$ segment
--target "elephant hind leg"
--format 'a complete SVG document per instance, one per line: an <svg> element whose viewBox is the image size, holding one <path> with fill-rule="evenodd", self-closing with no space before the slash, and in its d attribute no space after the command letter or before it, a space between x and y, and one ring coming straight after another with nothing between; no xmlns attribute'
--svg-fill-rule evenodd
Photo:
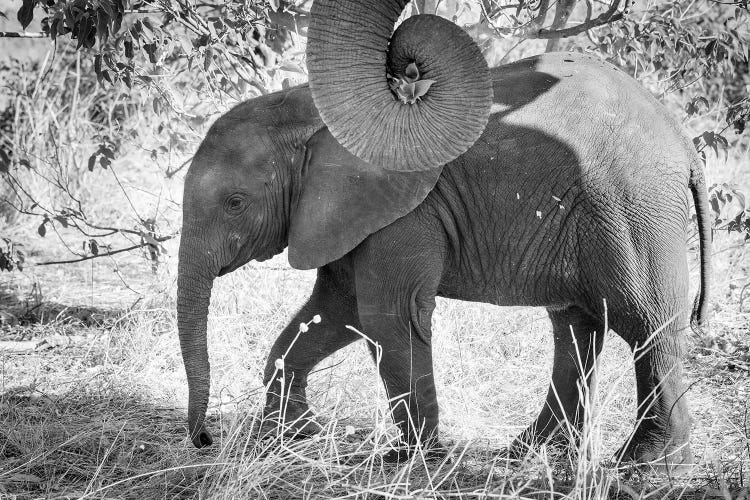
<svg viewBox="0 0 750 500"><path fill-rule="evenodd" d="M524 455L526 451L549 442L560 437L568 443L577 441L584 423L584 413L586 409L586 396L594 384L595 362L602 348L604 335L604 323L602 319L595 318L576 306L560 310L548 309L553 328L554 344L553 372L545 403L538 417L520 436L515 439L510 448L511 455L518 457Z"/></svg>
<svg viewBox="0 0 750 500"><path fill-rule="evenodd" d="M633 461L639 463L650 463L660 468L673 469L675 465L691 463L693 459L689 444L691 421L685 394L686 390L682 381L682 361L684 349L684 331L687 327L686 315L687 307L685 303L685 311L676 311L674 315L666 315L663 320L641 320L644 316L640 314L618 319L617 315L613 315L613 327L630 345L634 356L638 406L636 427L630 438L615 456L617 461Z"/></svg>

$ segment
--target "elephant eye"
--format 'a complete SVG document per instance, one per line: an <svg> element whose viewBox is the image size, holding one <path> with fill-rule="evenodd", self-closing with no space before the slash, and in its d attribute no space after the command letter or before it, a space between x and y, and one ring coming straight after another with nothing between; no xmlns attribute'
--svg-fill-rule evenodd
<svg viewBox="0 0 750 500"><path fill-rule="evenodd" d="M232 215L236 215L240 213L245 209L247 205L246 200L246 196L242 194L238 193L230 196L226 199L225 206L225 211Z"/></svg>

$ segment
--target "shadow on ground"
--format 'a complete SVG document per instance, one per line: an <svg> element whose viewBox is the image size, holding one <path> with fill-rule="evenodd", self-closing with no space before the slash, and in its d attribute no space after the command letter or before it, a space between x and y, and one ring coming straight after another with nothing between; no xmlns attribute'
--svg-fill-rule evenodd
<svg viewBox="0 0 750 500"><path fill-rule="evenodd" d="M0 289L0 326L26 326L51 324L62 325L71 325L79 327L97 327L102 326L120 317L124 311L119 309L107 309L90 306L70 305L43 300L41 296L34 293L35 288L24 297L20 297L12 291L7 289Z"/></svg>
<svg viewBox="0 0 750 500"><path fill-rule="evenodd" d="M67 394L52 396L40 393L21 394L14 392L0 394L0 491L0 497L15 495L19 498L78 498L84 496L95 498L161 498L192 497L209 466L200 464L212 462L204 454L188 449L185 442L184 411L160 407L122 391L109 390L71 391Z"/></svg>
<svg viewBox="0 0 750 500"><path fill-rule="evenodd" d="M571 497L600 498L698 498L724 497L721 485L706 475L701 483L693 476L689 483L630 476L625 485L620 474L597 467L587 471L571 466L566 457L541 456L516 465L499 458L497 448L474 441L455 448L452 461L426 463L419 457L398 466L382 463L383 443L377 443L376 432L364 430L351 436L342 421L328 427L318 439L294 440L275 438L255 440L252 418L226 413L208 423L212 428L223 431L214 446L197 451L186 441L184 409L161 407L130 393L127 387L107 386L98 388L92 386L75 389L66 394L53 396L32 391L0 393L0 497L21 498L203 498L217 496L224 498L427 498L456 497L529 498ZM727 491L734 499L745 493L735 489Z"/></svg>

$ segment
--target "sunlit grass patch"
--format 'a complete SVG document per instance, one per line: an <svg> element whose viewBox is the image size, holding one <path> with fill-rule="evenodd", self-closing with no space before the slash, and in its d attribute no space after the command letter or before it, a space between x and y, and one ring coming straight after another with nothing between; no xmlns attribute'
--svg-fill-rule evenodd
<svg viewBox="0 0 750 500"><path fill-rule="evenodd" d="M621 474L608 467L608 461L633 429L636 405L631 352L616 334L606 335L600 366L598 401L609 401L598 409L588 439L591 452L584 463L552 450L540 450L518 465L506 462L499 452L536 417L543 403L551 372L552 338L544 309L508 308L439 299L434 322L435 372L441 412L441 437L454 454L452 463L423 462L420 456L396 467L381 462L397 431L388 416L386 396L364 342L355 343L324 361L310 377L307 396L325 430L317 439L260 441L252 431L264 402L262 372L273 340L311 291L315 273L290 270L284 256L247 266L216 281L209 320L209 349L212 367L212 384L208 426L216 439L213 447L195 451L185 433L187 388L177 335L175 305L176 245L155 274L131 261L125 279L136 293L125 289L108 261L28 271L10 288L24 295L36 280L44 283L42 298L47 311L59 311L48 304L68 305L75 314L2 332L1 341L66 337L71 342L23 354L0 353L2 376L0 411L0 496L95 498L581 498L741 497L750 475L748 424L750 302L738 300L748 272L747 250L724 235L717 235L711 336L701 339L688 332L687 383L693 422L692 448L700 463L689 479L634 473ZM76 306L110 311L103 322L86 324Z"/></svg>
<svg viewBox="0 0 750 500"><path fill-rule="evenodd" d="M109 498L167 498L180 497L227 498L411 498L422 497L471 498L559 497L582 498L699 495L703 492L721 493L722 485L736 496L747 473L748 461L737 415L725 411L723 420L705 414L714 434L726 435L725 443L708 443L699 425L692 443L703 464L689 480L632 476L624 479L605 464L633 427L634 404L630 352L616 336L607 337L600 370L600 400L612 393L612 402L598 412L597 430L590 436L593 453L585 464L550 450L541 450L519 465L506 462L498 452L539 412L549 379L551 340L543 311L531 309L508 310L440 300L436 320L435 346L444 443L453 449L453 462L425 462L420 455L397 467L381 462L396 433L387 413L386 399L370 356L362 343L355 344L328 359L310 379L310 398L325 429L318 438L299 441L284 439L258 440L254 430L263 400L260 373L275 333L286 321L276 315L290 313L297 305L281 298L286 294L305 297L297 281L309 282L309 275L273 270L286 275L274 280L266 271L249 268L236 275L247 279L220 282L212 319L210 342L214 376L209 426L218 438L213 448L194 450L185 436L186 387L171 308L144 307L126 314L85 350L53 350L33 354L52 370L34 389L8 390L25 367L16 363L13 374L6 371L6 391L2 401L2 483L6 493L34 496ZM718 396L712 384L691 388L692 409L717 413L733 395ZM235 303L229 292L263 296L258 308ZM82 364L75 368L55 360L75 354ZM73 383L56 386L55 378L69 378ZM257 290L272 280L277 286ZM221 286L236 287L223 293Z"/></svg>

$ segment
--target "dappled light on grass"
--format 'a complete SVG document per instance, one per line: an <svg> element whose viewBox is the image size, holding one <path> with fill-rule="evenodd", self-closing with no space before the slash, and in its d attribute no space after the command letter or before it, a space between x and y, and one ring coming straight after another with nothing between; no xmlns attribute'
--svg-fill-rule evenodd
<svg viewBox="0 0 750 500"><path fill-rule="evenodd" d="M738 333L750 327L749 316L736 314L737 301L718 302L712 332L736 347L718 352L689 340L687 383L694 423L692 445L700 465L689 478L654 476L637 469L619 473L610 467L610 459L634 427L635 397L631 352L615 334L605 336L594 413L582 438L588 454L584 461L558 448L535 450L522 462L509 462L500 452L536 417L543 403L551 369L552 344L549 321L542 309L506 308L439 299L434 321L435 372L441 412L441 438L453 454L450 462L431 461L419 454L396 466L382 461L398 434L388 415L387 399L364 341L355 343L323 362L309 378L308 398L324 431L309 440L273 436L261 440L257 427L264 400L261 370L274 339L312 288L314 273L289 270L283 256L264 263L250 265L217 280L209 321L209 348L212 366L212 386L208 425L216 438L214 446L196 451L189 442L185 426L187 389L176 333L173 290L153 293L130 309L132 302L99 326L53 323L28 325L24 338L35 340L75 334L71 343L18 355L4 354L0 406L0 496L115 498L411 498L416 497L477 498L551 498L600 498L679 497L723 497L722 486L736 498L747 483L749 463L747 430L743 425L747 399L737 396L749 387L740 357L748 341ZM44 292L65 302L75 295L77 288L65 293L49 287ZM169 264L156 281L174 283ZM79 278L74 276L63 286L74 287Z"/></svg>

